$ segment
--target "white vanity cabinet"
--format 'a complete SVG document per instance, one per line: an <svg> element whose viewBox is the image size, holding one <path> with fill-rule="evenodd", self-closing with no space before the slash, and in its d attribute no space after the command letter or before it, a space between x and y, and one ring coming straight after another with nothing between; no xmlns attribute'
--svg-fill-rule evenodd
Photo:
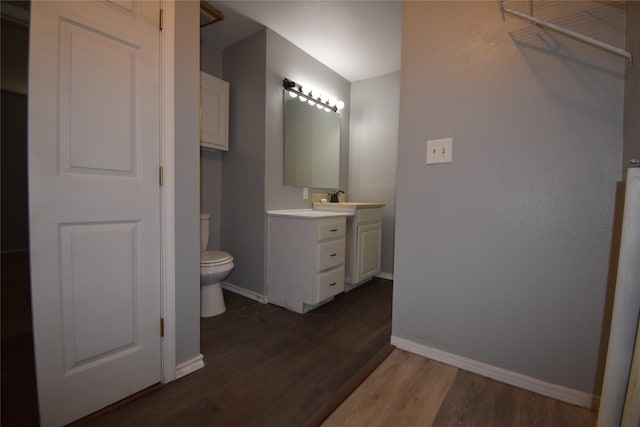
<svg viewBox="0 0 640 427"><path fill-rule="evenodd" d="M229 83L201 71L200 79L200 147L225 151L229 150L228 124L229 120Z"/></svg>
<svg viewBox="0 0 640 427"><path fill-rule="evenodd" d="M324 211L346 212L350 214L347 221L347 234L346 238L347 250L345 285L345 291L348 291L370 279L381 271L382 208L384 204L380 203L341 202L339 203L313 203L314 209Z"/></svg>
<svg viewBox="0 0 640 427"><path fill-rule="evenodd" d="M335 295L344 291L345 259L346 214L337 213L325 213L308 210L295 211L267 211L267 297L269 302L299 313L307 312Z"/></svg>

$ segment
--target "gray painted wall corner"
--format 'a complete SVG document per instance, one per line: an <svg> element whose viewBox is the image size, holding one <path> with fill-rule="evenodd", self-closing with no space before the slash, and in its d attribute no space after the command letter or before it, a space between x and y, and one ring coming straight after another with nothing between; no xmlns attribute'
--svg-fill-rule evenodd
<svg viewBox="0 0 640 427"><path fill-rule="evenodd" d="M264 295L264 239L265 195L264 185L265 167L265 89L266 45L266 32L263 30L228 48L223 53L223 78L230 83L229 141L229 151L222 154L222 200L220 240L222 249L230 253L234 257L235 269L226 281L257 294Z"/></svg>
<svg viewBox="0 0 640 427"><path fill-rule="evenodd" d="M177 365L200 355L200 304L199 271L199 137L199 2L193 1L176 2L175 13L175 176L175 221L176 225L175 248L176 359Z"/></svg>
<svg viewBox="0 0 640 427"><path fill-rule="evenodd" d="M350 155L348 197L350 201L371 202L383 202L386 206L382 209L383 213L381 259L381 272L393 275L395 228L395 204L398 138L400 91L400 71L393 73L362 81L353 83L351 90L352 113L350 117Z"/></svg>
<svg viewBox="0 0 640 427"><path fill-rule="evenodd" d="M621 177L624 62L605 52L514 19L502 20L498 6L492 2L409 2L404 4L397 200L393 334L411 341L583 392L594 393L607 280L616 184ZM623 45L624 12L614 6L593 2L555 3L539 13L544 20L573 16L592 16L592 25L612 43ZM453 164L425 165L426 140L453 136ZM598 14L605 12L614 23L609 27L599 23Z"/></svg>

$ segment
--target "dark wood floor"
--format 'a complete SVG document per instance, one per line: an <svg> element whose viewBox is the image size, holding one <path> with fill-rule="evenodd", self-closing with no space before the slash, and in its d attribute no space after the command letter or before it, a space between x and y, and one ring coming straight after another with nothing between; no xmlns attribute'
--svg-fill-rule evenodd
<svg viewBox="0 0 640 427"><path fill-rule="evenodd" d="M392 284L388 281L376 279L371 282L337 298L322 307L303 315L297 314L272 305L263 305L231 293L224 293L228 311L221 316L201 320L201 351L204 355L206 367L98 418L86 421L85 425L105 426L140 425L173 426L178 425L201 426L307 426L329 402L334 401L345 383L349 383L370 360L388 346L390 335ZM334 403L333 408L348 394L349 390Z"/></svg>
<svg viewBox="0 0 640 427"><path fill-rule="evenodd" d="M82 425L111 426L151 425L156 426L188 425L193 426L289 426L317 425L368 375L390 350L392 284L389 280L375 279L370 282L336 298L318 309L302 315L271 305L260 304L235 294L224 292L228 310L220 316L201 320L201 351L207 364L204 368L117 408L83 420ZM2 426L38 426L32 341L31 334L22 334L16 337L8 337L2 341Z"/></svg>
<svg viewBox="0 0 640 427"><path fill-rule="evenodd" d="M16 253L2 253L1 260L1 325L2 335L0 360L1 358L1 426L6 427L24 427L37 426L39 420L36 390L35 363L34 359L31 322L30 290L29 285L29 259L27 251Z"/></svg>
<svg viewBox="0 0 640 427"><path fill-rule="evenodd" d="M204 368L119 407L81 421L82 425L109 426L309 426L319 424L337 407L325 426L384 426L388 425L461 426L595 426L595 413L442 364L397 350L375 370L390 351L392 284L388 281L377 279L337 298L320 308L304 315L293 313L272 305L263 305L231 293L225 293L228 311L220 316L201 320L201 348L206 364ZM9 286L28 279L28 262L16 258L15 276L7 267L9 260L2 255L2 426L37 427L38 421L32 339L30 332L30 309L23 304L28 300L28 289ZM340 403L372 371L372 375L339 407Z"/></svg>

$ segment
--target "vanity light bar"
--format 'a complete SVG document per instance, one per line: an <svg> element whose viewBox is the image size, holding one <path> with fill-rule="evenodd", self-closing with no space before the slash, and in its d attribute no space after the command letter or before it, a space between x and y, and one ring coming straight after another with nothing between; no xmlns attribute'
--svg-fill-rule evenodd
<svg viewBox="0 0 640 427"><path fill-rule="evenodd" d="M345 104L341 101L337 101L334 99L329 99L327 95L321 93L314 89L309 88L305 86L305 87L291 80L284 78L283 82L283 86L289 93L293 97L299 96L301 101L307 101L311 106L315 105L319 108L329 111L337 112L343 108Z"/></svg>

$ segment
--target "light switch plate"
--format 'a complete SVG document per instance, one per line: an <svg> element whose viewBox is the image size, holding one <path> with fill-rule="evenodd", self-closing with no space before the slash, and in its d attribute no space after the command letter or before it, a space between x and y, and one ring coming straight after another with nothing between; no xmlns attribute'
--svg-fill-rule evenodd
<svg viewBox="0 0 640 427"><path fill-rule="evenodd" d="M302 197L305 201L306 200L309 198L308 188L307 187L303 187L302 192Z"/></svg>
<svg viewBox="0 0 640 427"><path fill-rule="evenodd" d="M426 164L431 164L452 163L452 138L443 138L445 139L429 140L427 141L426 160Z"/></svg>

